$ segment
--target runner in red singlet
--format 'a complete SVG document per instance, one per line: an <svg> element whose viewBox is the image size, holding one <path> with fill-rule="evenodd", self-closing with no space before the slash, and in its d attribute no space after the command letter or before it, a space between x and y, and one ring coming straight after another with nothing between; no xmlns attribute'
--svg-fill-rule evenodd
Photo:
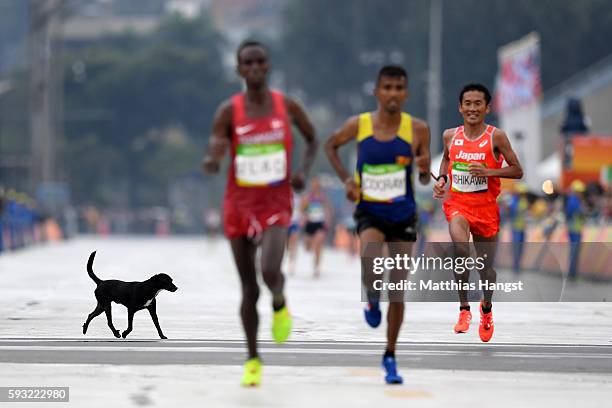
<svg viewBox="0 0 612 408"><path fill-rule="evenodd" d="M237 94L221 104L215 115L212 135L209 140L209 150L202 163L205 173L217 173L228 146L231 154L231 159L223 208L224 233L229 240L242 285L241 317L247 340L249 357L245 365L241 383L246 386L259 385L261 380L261 362L257 350L258 316L256 306L259 295L255 263L256 246L262 247L261 272L265 283L272 293L274 311L272 329L273 339L279 343L285 342L291 331L291 318L287 309L284 293L284 277L280 270L292 211L292 187L297 190L303 190L306 176L313 162L317 147L317 141L312 124L299 104L278 92L269 90L266 80L269 68L267 48L259 42L244 42L237 50L237 71L246 83L246 92ZM291 124L296 125L307 143L302 166L291 176L292 139Z"/></svg>
<svg viewBox="0 0 612 408"><path fill-rule="evenodd" d="M444 208L452 241L455 245L456 257L469 257L469 240L472 235L478 256L485 260L483 269L479 271L482 282L496 283L496 274L493 265L499 228L499 210L496 200L500 190L500 178L521 178L523 174L519 161L509 142L505 132L485 123L485 116L490 110L491 97L487 88L479 84L468 84L462 90L459 97L459 110L464 120L464 125L456 128L444 130L444 150L438 180L434 185L434 199L445 199ZM493 335L492 300L493 290L483 290L484 298L480 304L480 316L479 336L483 342L488 342ZM459 290L460 308L459 319L454 329L456 333L462 333L467 331L472 318L466 290ZM469 271L462 273L455 273L455 279L460 286L469 281ZM507 166L501 167L505 159Z"/></svg>

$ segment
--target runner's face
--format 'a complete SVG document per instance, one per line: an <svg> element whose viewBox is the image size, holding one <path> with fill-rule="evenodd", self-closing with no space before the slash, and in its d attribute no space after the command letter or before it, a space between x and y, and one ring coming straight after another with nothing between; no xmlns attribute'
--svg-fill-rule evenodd
<svg viewBox="0 0 612 408"><path fill-rule="evenodd" d="M374 93L378 100L379 106L389 113L393 114L401 111L403 104L407 98L408 95L406 79L405 77L394 77L382 76L379 81L375 89Z"/></svg>
<svg viewBox="0 0 612 408"><path fill-rule="evenodd" d="M472 125L476 125L484 122L486 114L490 112L490 107L486 102L484 92L473 90L464 93L461 103L459 107L459 111L462 115L465 123Z"/></svg>
<svg viewBox="0 0 612 408"><path fill-rule="evenodd" d="M266 50L259 46L249 46L240 51L237 69L240 76L245 79L248 85L260 85L264 83L269 69L268 59Z"/></svg>

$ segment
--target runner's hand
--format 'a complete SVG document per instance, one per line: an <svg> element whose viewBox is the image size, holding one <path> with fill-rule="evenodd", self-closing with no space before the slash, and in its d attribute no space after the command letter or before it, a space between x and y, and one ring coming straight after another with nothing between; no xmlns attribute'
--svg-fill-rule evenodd
<svg viewBox="0 0 612 408"><path fill-rule="evenodd" d="M446 178L444 177L439 177L435 184L434 183L433 190L434 190L433 197L435 199L443 199L445 195L446 191Z"/></svg>
<svg viewBox="0 0 612 408"><path fill-rule="evenodd" d="M415 163L418 169L419 173L424 173L426 172L429 178L430 166L430 158L427 156L417 156L415 159Z"/></svg>
<svg viewBox="0 0 612 408"><path fill-rule="evenodd" d="M304 175L300 172L296 172L298 173L293 174L291 178L291 185L296 192L300 192L304 189L305 185Z"/></svg>
<svg viewBox="0 0 612 408"><path fill-rule="evenodd" d="M428 185L430 178L430 158L427 156L417 156L415 159L415 163L417 167L419 174L419 182L423 185Z"/></svg>
<svg viewBox="0 0 612 408"><path fill-rule="evenodd" d="M215 174L219 172L220 167L219 162L215 160L211 157L207 156L202 159L202 168L205 174Z"/></svg>
<svg viewBox="0 0 612 408"><path fill-rule="evenodd" d="M360 197L361 192L354 179L350 178L346 178L348 179L345 181L345 185L346 197L351 201L357 201Z"/></svg>
<svg viewBox="0 0 612 408"><path fill-rule="evenodd" d="M473 162L468 165L468 169L469 173L473 176L488 176L487 171L488 169L481 163Z"/></svg>

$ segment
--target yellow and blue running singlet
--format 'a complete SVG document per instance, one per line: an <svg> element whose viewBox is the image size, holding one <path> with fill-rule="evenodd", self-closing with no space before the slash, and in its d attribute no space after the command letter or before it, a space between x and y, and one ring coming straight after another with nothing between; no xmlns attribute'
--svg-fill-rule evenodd
<svg viewBox="0 0 612 408"><path fill-rule="evenodd" d="M402 112L400 125L396 137L388 141L378 141L373 134L372 114L368 112L359 115L359 128L357 137L358 149L357 164L355 176L357 184L361 187L361 197L356 207L377 217L393 222L406 220L414 215L416 206L413 193L412 178L412 167L413 155L412 144L413 138L412 119L410 115Z"/></svg>

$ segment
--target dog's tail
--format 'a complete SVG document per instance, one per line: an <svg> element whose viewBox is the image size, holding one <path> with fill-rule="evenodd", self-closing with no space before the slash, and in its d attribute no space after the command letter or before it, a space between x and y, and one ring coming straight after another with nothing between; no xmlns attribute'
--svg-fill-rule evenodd
<svg viewBox="0 0 612 408"><path fill-rule="evenodd" d="M90 256L87 265L87 269L89 277L97 284L102 281L94 274L93 269L93 264L96 253L96 251L95 251L90 254Z"/></svg>

